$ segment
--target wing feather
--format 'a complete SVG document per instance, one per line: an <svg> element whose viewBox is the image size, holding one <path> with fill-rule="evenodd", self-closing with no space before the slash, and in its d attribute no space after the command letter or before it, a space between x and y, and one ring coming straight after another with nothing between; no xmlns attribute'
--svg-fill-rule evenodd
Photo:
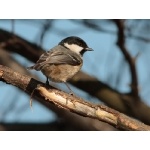
<svg viewBox="0 0 150 150"><path fill-rule="evenodd" d="M48 51L41 55L39 59L34 66L30 67L30 69L41 70L42 67L47 64L57 64L55 65L64 64L69 64L74 66L79 65L81 64L82 60L77 54L60 45L59 45L55 47L49 51Z"/></svg>

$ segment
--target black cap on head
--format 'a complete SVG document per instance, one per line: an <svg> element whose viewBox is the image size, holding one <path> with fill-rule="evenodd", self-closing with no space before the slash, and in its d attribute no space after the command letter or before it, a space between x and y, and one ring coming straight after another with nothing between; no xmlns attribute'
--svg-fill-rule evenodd
<svg viewBox="0 0 150 150"><path fill-rule="evenodd" d="M73 44L75 44L80 46L84 48L88 48L88 47L85 41L78 37L74 36L69 36L71 37L68 37L62 40L59 44L59 45L63 45L64 47L64 43Z"/></svg>

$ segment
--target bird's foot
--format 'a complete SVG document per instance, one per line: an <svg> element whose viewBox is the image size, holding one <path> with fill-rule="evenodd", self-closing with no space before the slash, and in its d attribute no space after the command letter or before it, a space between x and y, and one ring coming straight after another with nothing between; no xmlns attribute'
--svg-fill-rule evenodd
<svg viewBox="0 0 150 150"><path fill-rule="evenodd" d="M68 93L72 96L75 96L75 94L71 91Z"/></svg>
<svg viewBox="0 0 150 150"><path fill-rule="evenodd" d="M48 87L50 85L49 82L49 81L47 77L46 84Z"/></svg>

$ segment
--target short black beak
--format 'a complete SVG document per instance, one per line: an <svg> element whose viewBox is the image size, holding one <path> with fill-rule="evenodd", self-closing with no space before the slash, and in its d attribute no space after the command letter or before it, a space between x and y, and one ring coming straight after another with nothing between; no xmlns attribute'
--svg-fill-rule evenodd
<svg viewBox="0 0 150 150"><path fill-rule="evenodd" d="M93 49L88 47L84 49L88 51L93 51Z"/></svg>

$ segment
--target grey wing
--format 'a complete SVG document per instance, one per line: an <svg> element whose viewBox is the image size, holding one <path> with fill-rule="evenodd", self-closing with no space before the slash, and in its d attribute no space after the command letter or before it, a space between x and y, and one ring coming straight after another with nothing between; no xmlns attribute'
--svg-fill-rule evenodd
<svg viewBox="0 0 150 150"><path fill-rule="evenodd" d="M78 55L71 52L67 49L61 46L57 46L52 49L52 50L45 53L41 55L41 56L34 66L30 67L29 69L41 70L42 67L47 64L69 64L74 66L79 65L81 64L82 60ZM63 50L60 50L61 49Z"/></svg>

